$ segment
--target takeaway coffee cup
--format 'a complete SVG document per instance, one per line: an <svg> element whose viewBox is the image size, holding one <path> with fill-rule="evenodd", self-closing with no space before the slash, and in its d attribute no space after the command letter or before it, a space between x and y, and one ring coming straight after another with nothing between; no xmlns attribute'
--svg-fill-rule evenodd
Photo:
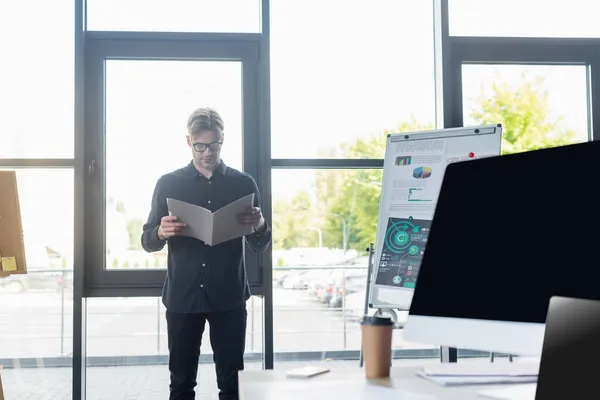
<svg viewBox="0 0 600 400"><path fill-rule="evenodd" d="M386 378L390 376L391 355L393 322L389 317L366 316L361 320L362 342L363 355L366 377L368 379Z"/></svg>

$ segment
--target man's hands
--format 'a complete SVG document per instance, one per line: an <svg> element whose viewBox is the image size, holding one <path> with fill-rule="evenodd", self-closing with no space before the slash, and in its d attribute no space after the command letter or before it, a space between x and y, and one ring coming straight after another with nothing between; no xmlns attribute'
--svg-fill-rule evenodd
<svg viewBox="0 0 600 400"><path fill-rule="evenodd" d="M261 209L257 207L252 207L243 213L238 215L238 221L243 224L247 225L251 225L257 231L262 231L266 226L265 220L262 215Z"/></svg>
<svg viewBox="0 0 600 400"><path fill-rule="evenodd" d="M160 240L165 240L176 235L183 230L186 224L182 222L178 222L178 218L174 216L166 216L161 219L161 224L158 230L158 236Z"/></svg>

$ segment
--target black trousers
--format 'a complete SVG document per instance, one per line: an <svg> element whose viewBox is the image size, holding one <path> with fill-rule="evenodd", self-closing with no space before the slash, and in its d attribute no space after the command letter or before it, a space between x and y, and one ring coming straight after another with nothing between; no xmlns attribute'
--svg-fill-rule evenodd
<svg viewBox="0 0 600 400"><path fill-rule="evenodd" d="M210 324L210 339L215 365L220 400L238 400L238 371L244 370L244 359L247 313L245 305L224 312L197 314L166 313L169 354L170 386L170 400L194 400L198 369L201 341L206 322Z"/></svg>

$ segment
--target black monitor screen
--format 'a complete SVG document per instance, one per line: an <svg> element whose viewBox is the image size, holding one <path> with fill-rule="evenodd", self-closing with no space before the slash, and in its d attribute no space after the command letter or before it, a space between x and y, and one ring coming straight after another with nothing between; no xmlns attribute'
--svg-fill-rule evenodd
<svg viewBox="0 0 600 400"><path fill-rule="evenodd" d="M600 300L600 142L580 144L452 164L447 167L410 311L411 315L523 322L544 323L550 298L554 295Z"/></svg>

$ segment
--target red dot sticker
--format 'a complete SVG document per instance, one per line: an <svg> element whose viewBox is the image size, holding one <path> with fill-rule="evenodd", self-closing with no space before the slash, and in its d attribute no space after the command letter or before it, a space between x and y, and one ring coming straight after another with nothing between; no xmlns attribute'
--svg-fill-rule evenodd
<svg viewBox="0 0 600 400"><path fill-rule="evenodd" d="M468 155L469 158L474 158L475 154L472 152L471 151Z"/></svg>

